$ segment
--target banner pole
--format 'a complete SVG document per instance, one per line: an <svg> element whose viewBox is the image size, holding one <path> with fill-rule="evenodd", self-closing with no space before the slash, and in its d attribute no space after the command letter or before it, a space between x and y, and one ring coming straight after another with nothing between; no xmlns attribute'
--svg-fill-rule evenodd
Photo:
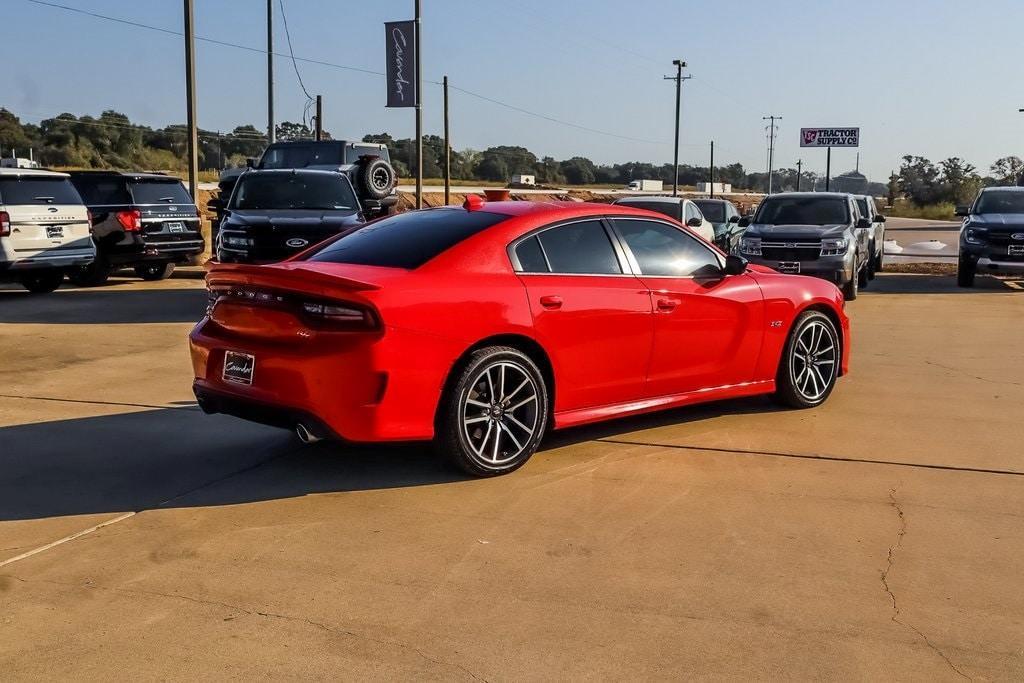
<svg viewBox="0 0 1024 683"><path fill-rule="evenodd" d="M825 190L826 192L830 191L830 175L831 153L831 146L828 146L827 149L826 174L826 186Z"/></svg>
<svg viewBox="0 0 1024 683"><path fill-rule="evenodd" d="M423 181L423 164L422 155L423 151L422 138L422 85L421 50L421 0L415 0L415 64L416 71L415 75L416 83L415 91L416 95L415 109L416 145L417 154L416 167L416 209L422 208Z"/></svg>

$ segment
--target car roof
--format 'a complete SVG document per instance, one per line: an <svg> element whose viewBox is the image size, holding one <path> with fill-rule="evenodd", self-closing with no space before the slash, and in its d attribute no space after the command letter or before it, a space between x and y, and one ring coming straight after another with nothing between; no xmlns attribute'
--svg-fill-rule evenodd
<svg viewBox="0 0 1024 683"><path fill-rule="evenodd" d="M780 193L777 193L764 197L764 201L775 197L779 197L822 198L847 198L851 196L849 193L837 192L784 192Z"/></svg>
<svg viewBox="0 0 1024 683"><path fill-rule="evenodd" d="M982 188L981 192L983 193L993 191L1005 191L1020 192L1024 192L1024 187L1018 186L994 186L990 187Z"/></svg>
<svg viewBox="0 0 1024 683"><path fill-rule="evenodd" d="M345 175L342 171L350 166L339 166L341 165L327 168L309 167L287 168L261 169L251 169L245 172L242 176L255 175L266 175L277 174L281 175L288 174L313 174L343 176Z"/></svg>
<svg viewBox="0 0 1024 683"><path fill-rule="evenodd" d="M699 197L694 199L691 201L698 202L709 202L728 203L732 202L729 200L717 197Z"/></svg>
<svg viewBox="0 0 1024 683"><path fill-rule="evenodd" d="M638 212L651 213L631 207L607 203L568 201L483 201L478 210L512 217L525 216L542 216L547 213L556 218L560 215L581 215L614 214L634 214Z"/></svg>
<svg viewBox="0 0 1024 683"><path fill-rule="evenodd" d="M107 170L78 170L69 172L72 178L81 177L121 177L139 180L145 180L161 182L181 182L181 179L175 176L160 173Z"/></svg>
<svg viewBox="0 0 1024 683"><path fill-rule="evenodd" d="M0 168L0 176L17 177L17 176L34 177L69 177L68 173L39 169L13 168Z"/></svg>

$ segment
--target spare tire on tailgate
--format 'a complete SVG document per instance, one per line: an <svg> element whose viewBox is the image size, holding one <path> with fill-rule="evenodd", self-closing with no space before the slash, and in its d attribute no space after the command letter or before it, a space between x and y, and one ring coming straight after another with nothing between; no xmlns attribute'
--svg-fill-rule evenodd
<svg viewBox="0 0 1024 683"><path fill-rule="evenodd" d="M396 185L397 177L394 168L384 159L377 157L365 157L360 159L359 167L356 173L356 177L360 194L367 198L374 199L382 199L388 196Z"/></svg>

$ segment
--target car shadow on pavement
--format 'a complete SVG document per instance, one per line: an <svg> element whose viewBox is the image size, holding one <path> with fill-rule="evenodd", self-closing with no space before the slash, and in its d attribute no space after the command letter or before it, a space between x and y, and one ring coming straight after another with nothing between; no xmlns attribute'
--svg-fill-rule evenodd
<svg viewBox="0 0 1024 683"><path fill-rule="evenodd" d="M892 273L882 272L867 287L861 290L861 296L869 296L873 294L973 294L990 292L1017 293L1024 293L1024 278L1002 278L979 273L975 280L975 286L970 288L958 287L955 276L924 274Z"/></svg>
<svg viewBox="0 0 1024 683"><path fill-rule="evenodd" d="M289 432L219 415L207 416L195 407L181 407L0 427L0 522L151 509L229 505L301 497L306 495L465 482L471 479L438 459L428 443L369 446L326 443L304 446ZM542 451L668 425L675 425L721 415L775 410L768 399L753 398L679 409L556 432L544 439Z"/></svg>
<svg viewBox="0 0 1024 683"><path fill-rule="evenodd" d="M175 322L195 322L203 317L207 301L206 289L192 288L172 288L117 290L103 289L62 289L50 294L38 295L12 290L0 290L0 323L49 324L133 324Z"/></svg>

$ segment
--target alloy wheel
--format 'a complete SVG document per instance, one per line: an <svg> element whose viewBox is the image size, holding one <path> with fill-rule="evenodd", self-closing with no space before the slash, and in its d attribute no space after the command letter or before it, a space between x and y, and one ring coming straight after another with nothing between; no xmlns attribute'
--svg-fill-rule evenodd
<svg viewBox="0 0 1024 683"><path fill-rule="evenodd" d="M486 467L499 467L517 458L528 446L540 428L539 389L532 375L523 367L515 362L501 361L484 366L470 385L463 398L460 417L465 439L476 458Z"/></svg>
<svg viewBox="0 0 1024 683"><path fill-rule="evenodd" d="M790 370L793 386L807 402L813 403L822 399L828 392L836 376L838 352L835 334L831 327L821 320L813 320L800 331L793 348L790 360Z"/></svg>

